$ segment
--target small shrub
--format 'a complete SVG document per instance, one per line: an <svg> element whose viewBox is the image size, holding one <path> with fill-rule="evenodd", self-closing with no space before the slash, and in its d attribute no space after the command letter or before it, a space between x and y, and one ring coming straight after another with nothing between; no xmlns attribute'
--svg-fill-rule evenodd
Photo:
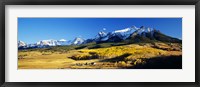
<svg viewBox="0 0 200 87"><path fill-rule="evenodd" d="M143 64L147 63L143 60L141 59L136 59L136 62L135 60L134 65Z"/></svg>
<svg viewBox="0 0 200 87"><path fill-rule="evenodd" d="M125 61L119 61L117 64L118 67L126 67L127 65Z"/></svg>

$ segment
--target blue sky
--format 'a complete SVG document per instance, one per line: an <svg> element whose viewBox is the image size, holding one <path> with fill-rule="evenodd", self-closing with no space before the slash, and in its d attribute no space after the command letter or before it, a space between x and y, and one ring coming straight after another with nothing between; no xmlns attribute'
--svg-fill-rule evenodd
<svg viewBox="0 0 200 87"><path fill-rule="evenodd" d="M178 38L182 38L182 18L18 18L18 39L27 43L34 43L39 41L42 40L52 39L57 40L63 39L68 40L72 40L76 37L80 37L86 39L95 37L99 31L102 31L105 27L105 32L110 32L116 30L122 29L133 26L140 27L142 26L154 28L161 31L163 33L167 35L172 36Z"/></svg>

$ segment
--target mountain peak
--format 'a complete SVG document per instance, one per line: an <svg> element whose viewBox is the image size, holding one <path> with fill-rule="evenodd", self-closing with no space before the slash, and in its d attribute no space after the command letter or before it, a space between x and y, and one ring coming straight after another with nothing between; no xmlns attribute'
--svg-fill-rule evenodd
<svg viewBox="0 0 200 87"><path fill-rule="evenodd" d="M140 28L145 28L145 26L141 26Z"/></svg>
<svg viewBox="0 0 200 87"><path fill-rule="evenodd" d="M140 29L138 28L134 25L129 28L131 28L135 30L136 30Z"/></svg>
<svg viewBox="0 0 200 87"><path fill-rule="evenodd" d="M72 44L77 45L84 43L85 40L79 37L76 37L72 42Z"/></svg>
<svg viewBox="0 0 200 87"><path fill-rule="evenodd" d="M19 40L18 43L18 47L23 47L27 45L25 42Z"/></svg>
<svg viewBox="0 0 200 87"><path fill-rule="evenodd" d="M66 40L65 39L61 39L58 41L62 42L66 42Z"/></svg>
<svg viewBox="0 0 200 87"><path fill-rule="evenodd" d="M51 39L47 40L42 40L36 43L38 46L55 46L60 45L58 41L56 40Z"/></svg>
<svg viewBox="0 0 200 87"><path fill-rule="evenodd" d="M100 37L103 37L107 35L105 32L101 31L98 33L99 38Z"/></svg>

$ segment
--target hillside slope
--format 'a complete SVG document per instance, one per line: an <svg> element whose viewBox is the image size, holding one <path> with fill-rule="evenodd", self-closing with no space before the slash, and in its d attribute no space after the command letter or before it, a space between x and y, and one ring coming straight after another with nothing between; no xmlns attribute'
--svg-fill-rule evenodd
<svg viewBox="0 0 200 87"><path fill-rule="evenodd" d="M18 68L21 69L56 69L75 69L116 69L137 68L147 69L152 68L159 68L164 69L166 68L173 69L171 68L180 69L182 68L182 48L181 44L177 43L165 43L158 42L154 43L145 43L133 44L117 46L110 46L102 48L97 48L89 49L86 47L84 48L78 47L80 49L75 49L77 46L69 48L68 47L66 51L66 47L53 47L52 49L42 48L44 49L25 50L19 51L18 60L19 58L18 65L19 63Z"/></svg>

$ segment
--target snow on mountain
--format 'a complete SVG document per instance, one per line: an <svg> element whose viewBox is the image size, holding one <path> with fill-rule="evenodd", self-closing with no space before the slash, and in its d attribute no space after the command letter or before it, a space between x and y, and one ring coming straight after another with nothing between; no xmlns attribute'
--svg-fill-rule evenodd
<svg viewBox="0 0 200 87"><path fill-rule="evenodd" d="M27 44L21 41L18 42L18 48L42 48L52 46L68 45L71 45L71 41L70 40L68 41L64 39L58 40L53 40L49 39L51 40L42 40L35 43L29 44Z"/></svg>
<svg viewBox="0 0 200 87"><path fill-rule="evenodd" d="M95 36L95 41L106 41L108 38L108 34L105 32L101 31L101 33L100 31L96 37Z"/></svg>
<svg viewBox="0 0 200 87"><path fill-rule="evenodd" d="M98 33L98 36L101 37L105 37L107 34L104 32L102 31Z"/></svg>
<svg viewBox="0 0 200 87"><path fill-rule="evenodd" d="M139 28L135 27L137 26L133 26L131 27L126 28L113 31L108 33L102 32L102 31L98 33L99 34L95 37L95 41L98 41L96 42L101 41L99 42L104 41L115 41L113 42L124 40L130 37L130 36L141 35L146 36L147 33L150 33L152 37L153 35L154 32L153 32L155 29L147 27L142 26Z"/></svg>
<svg viewBox="0 0 200 87"><path fill-rule="evenodd" d="M85 40L81 38L76 37L72 42L73 45L78 45L84 43Z"/></svg>
<svg viewBox="0 0 200 87"><path fill-rule="evenodd" d="M64 39L60 39L59 42L66 42L66 40Z"/></svg>
<svg viewBox="0 0 200 87"><path fill-rule="evenodd" d="M129 37L134 33L137 35L138 33L140 35L144 32L151 32L152 30L152 28L147 28L143 26L139 28L135 27L137 26L134 26L130 27L122 29L116 30L112 32L107 33L103 32L102 31L98 33L99 34L95 37L95 41L107 41L107 40L111 41L120 40L118 39L123 40L124 40L128 38Z"/></svg>
<svg viewBox="0 0 200 87"><path fill-rule="evenodd" d="M62 39L58 41L59 45L71 45L71 40L68 41L64 39Z"/></svg>
<svg viewBox="0 0 200 87"><path fill-rule="evenodd" d="M94 38L89 39L85 40L79 37L75 38L73 41L69 40L62 39L58 40L51 40L53 39L47 40L42 40L33 44L27 44L22 41L19 41L18 43L18 47L25 48L30 48L28 47L34 48L43 47L54 46L65 45L69 45L73 44L74 45L78 45L92 42L96 41L94 42L104 41L102 42L107 41L115 41L113 42L124 40L130 37L130 36L133 37L136 35L142 35L146 36L147 33L150 33L152 37L155 29L147 27L141 26L143 27L138 28L135 26L131 26L133 27L123 28L125 29L120 29L110 32L105 32L106 29L104 27L103 31L99 32L98 33Z"/></svg>
<svg viewBox="0 0 200 87"><path fill-rule="evenodd" d="M28 45L26 43L22 41L18 41L18 47L24 47Z"/></svg>
<svg viewBox="0 0 200 87"><path fill-rule="evenodd" d="M128 32L132 29L130 28L124 28L126 29L118 30L117 30L112 33L123 33Z"/></svg>
<svg viewBox="0 0 200 87"><path fill-rule="evenodd" d="M136 33L140 35L144 32L148 31L146 27L142 26L141 25L140 29L136 30Z"/></svg>
<svg viewBox="0 0 200 87"><path fill-rule="evenodd" d="M139 35L147 36L146 35L146 33L151 33L151 37L152 36L154 32L153 33L154 29L152 28L142 26L134 32L133 31L132 36Z"/></svg>
<svg viewBox="0 0 200 87"><path fill-rule="evenodd" d="M122 39L123 39L123 40L128 38L131 34L137 30L138 30L138 28L134 26L132 27L131 27L119 30L114 31L111 33L111 37L117 36Z"/></svg>
<svg viewBox="0 0 200 87"><path fill-rule="evenodd" d="M37 46L36 42L35 44L28 44L27 47L30 48L36 48Z"/></svg>
<svg viewBox="0 0 200 87"><path fill-rule="evenodd" d="M62 45L56 40L43 40L36 43L38 46L53 46Z"/></svg>

